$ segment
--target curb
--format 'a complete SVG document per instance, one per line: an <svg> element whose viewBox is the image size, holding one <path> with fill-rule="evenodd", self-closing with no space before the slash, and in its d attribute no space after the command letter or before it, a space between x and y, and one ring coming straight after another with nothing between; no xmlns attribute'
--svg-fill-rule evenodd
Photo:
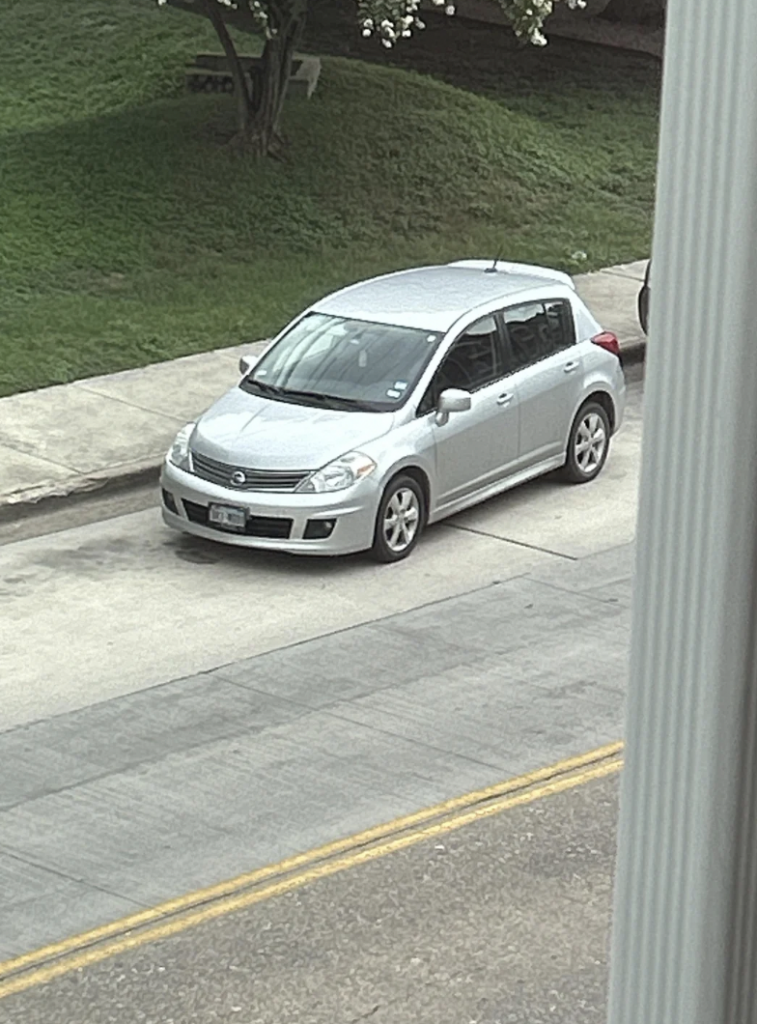
<svg viewBox="0 0 757 1024"><path fill-rule="evenodd" d="M624 366L636 365L645 362L647 342L643 340L640 340L621 347L622 362Z"/></svg>
<svg viewBox="0 0 757 1024"><path fill-rule="evenodd" d="M632 26L624 26L618 32L618 24L599 17L561 24L551 25L547 23L546 30L548 35L632 53L641 53L662 61L664 54L664 33L656 30L634 31Z"/></svg>
<svg viewBox="0 0 757 1024"><path fill-rule="evenodd" d="M154 484L157 491L159 474L164 458L164 452L158 457L149 457L139 462L83 475L74 476L64 481L42 485L15 492L8 496L0 497L0 524L6 524L39 512L52 511L57 504L69 506L73 502L86 500L92 496Z"/></svg>
<svg viewBox="0 0 757 1024"><path fill-rule="evenodd" d="M138 462L69 478L65 481L42 485L15 492L8 496L0 497L0 524L6 524L39 513L54 510L57 504L70 506L72 502L86 500L94 495L153 485L157 491L159 474L164 458L164 452L157 456L150 456ZM637 341L621 348L624 366L636 365L645 361L646 341Z"/></svg>

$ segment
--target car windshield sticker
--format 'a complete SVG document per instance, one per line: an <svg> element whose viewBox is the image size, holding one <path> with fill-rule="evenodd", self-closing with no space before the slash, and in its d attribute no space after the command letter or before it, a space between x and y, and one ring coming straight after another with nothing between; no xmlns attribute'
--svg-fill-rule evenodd
<svg viewBox="0 0 757 1024"><path fill-rule="evenodd" d="M386 393L388 397L396 399L401 397L401 392L394 389L388 389Z"/></svg>
<svg viewBox="0 0 757 1024"><path fill-rule="evenodd" d="M394 388L400 391L404 391L408 386L407 382L401 381L396 381L394 384Z"/></svg>

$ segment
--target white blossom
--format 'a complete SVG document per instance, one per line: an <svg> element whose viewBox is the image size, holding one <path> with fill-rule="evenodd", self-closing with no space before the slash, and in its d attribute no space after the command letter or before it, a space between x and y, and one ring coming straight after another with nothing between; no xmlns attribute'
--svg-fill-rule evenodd
<svg viewBox="0 0 757 1024"><path fill-rule="evenodd" d="M414 32L426 28L419 14L421 0L355 0L359 30L365 39L375 35L384 47L391 48L398 40L411 37ZM551 14L558 0L499 0L500 5L516 37L541 48L548 43L543 30L545 21ZM276 11L283 0L213 0L222 10L247 11L252 17L259 32L267 38L272 38L277 31L271 24L269 14ZM432 0L432 4L449 16L456 15L456 0ZM561 0L571 10L581 10L586 8L588 0ZM159 6L171 5L174 0L155 0Z"/></svg>

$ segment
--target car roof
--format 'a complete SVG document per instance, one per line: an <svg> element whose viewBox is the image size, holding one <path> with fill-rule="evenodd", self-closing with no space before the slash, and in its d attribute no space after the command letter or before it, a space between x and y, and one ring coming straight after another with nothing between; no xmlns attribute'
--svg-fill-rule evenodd
<svg viewBox="0 0 757 1024"><path fill-rule="evenodd" d="M496 300L508 301L518 296L529 298L528 293L548 285L557 286L555 296L563 294L565 286L573 290L571 277L558 271L531 265L477 260L467 260L449 264L417 268L393 273L361 282L331 294L311 307L311 311L347 318L364 320L432 331L446 332L465 314Z"/></svg>

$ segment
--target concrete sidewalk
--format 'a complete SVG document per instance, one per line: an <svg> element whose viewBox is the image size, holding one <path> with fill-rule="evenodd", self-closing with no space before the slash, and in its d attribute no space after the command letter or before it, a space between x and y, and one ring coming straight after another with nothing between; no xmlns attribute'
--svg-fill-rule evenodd
<svg viewBox="0 0 757 1024"><path fill-rule="evenodd" d="M96 377L0 399L0 518L8 520L23 514L47 499L94 490L109 484L144 484L155 477L173 435L184 423L193 419L237 381L239 355L261 350L263 341L204 353L106 376ZM602 324L618 335L627 362L641 361L644 356L644 339L636 316L636 299L647 261L639 261L576 277L577 289Z"/></svg>

